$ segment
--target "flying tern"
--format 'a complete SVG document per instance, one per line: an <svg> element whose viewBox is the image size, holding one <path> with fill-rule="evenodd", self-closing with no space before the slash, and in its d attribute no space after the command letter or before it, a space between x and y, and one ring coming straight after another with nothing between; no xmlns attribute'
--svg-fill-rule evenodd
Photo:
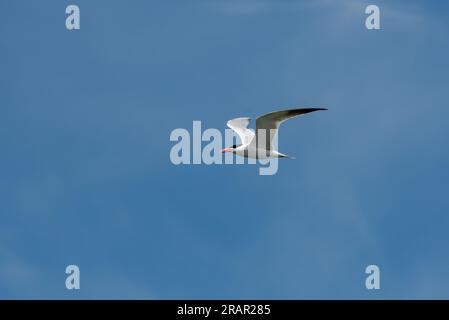
<svg viewBox="0 0 449 320"><path fill-rule="evenodd" d="M278 131L280 124L289 119L297 116L316 111L327 110L326 108L299 108L272 112L261 116L256 119L256 133L247 127L251 119L247 117L236 118L228 121L227 126L236 132L241 141L241 144L222 149L222 153L233 153L248 158L261 159L284 158L293 158L275 150L276 146L272 144Z"/></svg>

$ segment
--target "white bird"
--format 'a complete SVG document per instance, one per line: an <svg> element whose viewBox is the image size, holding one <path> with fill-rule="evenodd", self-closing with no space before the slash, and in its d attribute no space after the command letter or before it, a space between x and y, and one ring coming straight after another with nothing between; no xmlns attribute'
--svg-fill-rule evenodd
<svg viewBox="0 0 449 320"><path fill-rule="evenodd" d="M272 112L261 116L256 119L256 126L257 138L253 130L247 128L247 127L251 119L246 117L233 119L227 122L227 126L236 132L240 138L242 144L222 149L222 153L230 152L244 157L258 159L284 158L292 158L274 149L273 141L276 134L281 123L291 118L308 113L321 110L328 110L325 108L302 108L300 109L294 109Z"/></svg>

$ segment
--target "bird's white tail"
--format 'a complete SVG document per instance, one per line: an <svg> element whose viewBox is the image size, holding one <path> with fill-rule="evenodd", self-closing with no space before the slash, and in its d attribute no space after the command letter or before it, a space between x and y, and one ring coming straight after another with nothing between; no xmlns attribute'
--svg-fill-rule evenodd
<svg viewBox="0 0 449 320"><path fill-rule="evenodd" d="M295 157L287 155L280 153L278 153L279 158L285 158L292 159L296 159Z"/></svg>

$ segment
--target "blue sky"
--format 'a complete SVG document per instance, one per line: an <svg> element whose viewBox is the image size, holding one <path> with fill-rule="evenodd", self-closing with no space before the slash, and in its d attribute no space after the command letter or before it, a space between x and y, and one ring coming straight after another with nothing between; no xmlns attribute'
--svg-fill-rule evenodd
<svg viewBox="0 0 449 320"><path fill-rule="evenodd" d="M1 0L0 11L0 298L89 298L186 299L207 298L310 299L449 298L449 204L448 192L449 80L449 5L441 1L254 1L250 0L174 1L23 1ZM170 161L170 132L176 128L191 128L193 120L201 120L204 127L225 129L226 120L241 116L257 117L266 112L296 106L326 106L329 111L307 115L282 125L279 150L297 158L281 162L276 176L260 176L254 165L173 165ZM368 31L364 26L366 5L373 3L381 7L381 31ZM81 8L81 31L65 30L65 6L74 3ZM65 290L65 266L75 264L81 268L81 291ZM381 268L381 290L366 291L364 269L371 263Z"/></svg>

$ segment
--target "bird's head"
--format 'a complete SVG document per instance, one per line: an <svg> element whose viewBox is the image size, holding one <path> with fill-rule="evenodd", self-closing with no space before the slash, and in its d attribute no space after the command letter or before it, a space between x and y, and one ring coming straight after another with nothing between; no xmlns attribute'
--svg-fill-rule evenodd
<svg viewBox="0 0 449 320"><path fill-rule="evenodd" d="M236 145L234 144L233 146L225 148L221 150L222 153L226 153L230 152L231 153L235 152L235 150L241 145Z"/></svg>

